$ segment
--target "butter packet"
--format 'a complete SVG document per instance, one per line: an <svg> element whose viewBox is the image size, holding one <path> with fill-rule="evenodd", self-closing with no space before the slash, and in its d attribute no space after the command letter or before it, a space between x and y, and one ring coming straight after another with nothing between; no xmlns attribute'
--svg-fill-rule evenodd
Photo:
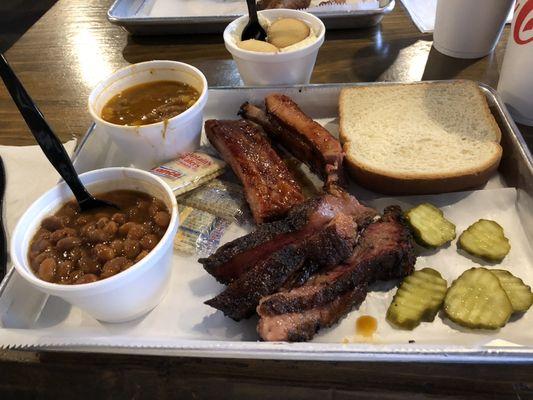
<svg viewBox="0 0 533 400"><path fill-rule="evenodd" d="M230 222L217 216L213 224L211 232L207 235L200 235L197 241L196 249L196 253L201 257L208 257L215 252L218 248L223 235L230 224Z"/></svg>
<svg viewBox="0 0 533 400"><path fill-rule="evenodd" d="M176 196L187 192L211 180L220 175L224 172L225 162L213 156L207 154L203 150L181 154L177 159L166 163L149 171L162 178L171 188Z"/></svg>
<svg viewBox="0 0 533 400"><path fill-rule="evenodd" d="M208 256L214 252L218 246L222 236L230 222L219 217L201 210L179 204L178 206L180 223L177 233L174 239L174 249L179 252L189 255L194 254L198 254L202 256Z"/></svg>
<svg viewBox="0 0 533 400"><path fill-rule="evenodd" d="M205 211L232 222L243 223L249 218L250 214L246 200L241 186L234 183L216 178L188 193L182 195L177 198L178 203Z"/></svg>

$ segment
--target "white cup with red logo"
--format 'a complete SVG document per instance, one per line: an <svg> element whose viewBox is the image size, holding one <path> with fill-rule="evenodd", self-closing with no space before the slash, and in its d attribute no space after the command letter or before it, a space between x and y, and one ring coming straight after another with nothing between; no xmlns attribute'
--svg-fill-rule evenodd
<svg viewBox="0 0 533 400"><path fill-rule="evenodd" d="M518 122L529 126L533 126L533 0L517 0L511 29L498 84L498 90L502 99L506 104L513 118Z"/></svg>
<svg viewBox="0 0 533 400"><path fill-rule="evenodd" d="M493 51L501 35L507 17L515 0L438 0L436 14L433 45L440 52L451 57L462 58L480 58Z"/></svg>

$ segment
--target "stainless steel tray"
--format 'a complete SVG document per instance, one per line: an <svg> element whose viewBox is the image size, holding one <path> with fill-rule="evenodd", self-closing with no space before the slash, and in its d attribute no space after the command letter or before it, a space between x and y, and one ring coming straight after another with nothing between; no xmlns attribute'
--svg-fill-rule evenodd
<svg viewBox="0 0 533 400"><path fill-rule="evenodd" d="M111 23L121 26L131 34L148 35L207 33L221 33L228 23L241 15L210 15L207 11L205 16L191 17L153 17L139 14L140 10L145 8L147 3L158 0L115 0L108 12L108 19ZM384 15L392 11L395 5L395 0L388 0L387 4L377 9L371 10L320 12L313 13L324 22L327 29L351 29L368 27L376 25L381 21Z"/></svg>
<svg viewBox="0 0 533 400"><path fill-rule="evenodd" d="M529 326L530 319L514 322L519 335L524 332L519 346L503 341L496 336L483 336L483 340L463 342L448 337L443 341L430 337L412 344L404 340L385 343L359 343L341 344L337 337L331 340L336 327L308 343L277 343L257 342L254 321L234 322L202 306L202 296L208 296L219 290L217 284L199 267L195 268L196 259L183 259L175 255L175 267L179 274L162 306L158 307L144 319L124 324L100 324L57 298L48 298L27 285L13 269L0 285L0 348L14 348L128 353L220 357L353 361L357 360L376 361L462 362L499 363L533 363L533 335ZM502 133L503 156L498 175L493 178L486 189L512 187L517 188L516 211L526 240L533 240L533 159L522 137L500 99L490 87L480 84ZM205 111L205 118L226 118L234 113L244 100L259 103L269 92L280 91L289 95L314 118L332 125L336 123L338 96L340 90L347 85L330 84L271 88L211 88ZM112 165L129 165L126 156L110 143L107 137L92 126L79 144L74 159L76 167L79 172ZM358 188L357 196L369 198L373 195ZM355 84L358 85L387 85L391 83ZM457 194L458 199L465 194Z"/></svg>

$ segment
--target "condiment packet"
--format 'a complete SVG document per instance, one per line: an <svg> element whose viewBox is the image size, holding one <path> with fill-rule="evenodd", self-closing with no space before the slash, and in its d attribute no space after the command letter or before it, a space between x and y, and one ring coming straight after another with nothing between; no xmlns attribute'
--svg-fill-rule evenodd
<svg viewBox="0 0 533 400"><path fill-rule="evenodd" d="M216 217L211 231L208 235L200 235L197 241L197 254L202 257L207 257L214 253L217 249L220 243L222 237L226 230L230 224L230 222L220 217Z"/></svg>
<svg viewBox="0 0 533 400"><path fill-rule="evenodd" d="M175 195L183 194L209 181L222 174L226 163L223 161L202 151L194 151L196 152L185 153L181 155L175 160L171 161L149 171L162 178L171 188Z"/></svg>
<svg viewBox="0 0 533 400"><path fill-rule="evenodd" d="M224 231L230 223L222 218L216 216L212 214L187 206L179 205L179 212L180 224L176 235L174 239L174 249L185 254L197 254L203 256L207 256L213 253L217 249Z"/></svg>
<svg viewBox="0 0 533 400"><path fill-rule="evenodd" d="M177 198L178 203L208 212L217 216L233 222L242 223L246 221L250 215L246 200L241 186L234 183L218 179L214 179L198 188Z"/></svg>

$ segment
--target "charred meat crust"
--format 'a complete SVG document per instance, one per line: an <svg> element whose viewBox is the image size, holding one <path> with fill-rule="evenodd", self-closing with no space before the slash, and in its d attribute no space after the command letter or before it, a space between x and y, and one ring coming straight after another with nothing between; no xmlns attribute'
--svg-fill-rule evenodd
<svg viewBox="0 0 533 400"><path fill-rule="evenodd" d="M198 261L203 264L205 269L221 283L230 283L259 262L284 246L301 241L307 237L319 231L339 213L343 213L352 217L356 223L358 228L366 225L377 214L374 210L360 204L351 196L337 197L329 195L325 195L310 199L303 203L294 207L284 220L260 225L251 233L224 245L208 258L203 258Z"/></svg>
<svg viewBox="0 0 533 400"><path fill-rule="evenodd" d="M355 244L357 235L356 224L350 216L339 214L323 229L300 242L283 247L255 265L227 287L221 294L205 303L224 312L224 314L236 320L248 317L252 315L261 298L275 292L298 270L307 268L315 270L321 267L327 267L337 264L348 257L351 253Z"/></svg>
<svg viewBox="0 0 533 400"><path fill-rule="evenodd" d="M221 293L204 303L221 311L227 316L237 321L249 317L253 314L255 305L259 302L260 298L273 292L285 282L287 275L292 274L296 270L302 267L305 260L305 256L301 248L291 245L279 250L268 258L257 264L240 278L232 283Z"/></svg>
<svg viewBox="0 0 533 400"><path fill-rule="evenodd" d="M411 233L405 222L400 208L396 206L386 208L382 219L368 226L362 234L351 256L347 261L313 277L303 285L291 290L282 291L261 299L257 312L261 318L258 327L259 334L265 340L294 340L304 338L308 341L316 332L315 328L327 325L317 323L317 315L329 314L328 320L333 319L337 320L352 308L339 308L337 299L355 291L359 294L365 292L367 286L377 280L386 280L403 277L412 273L416 259ZM331 317L336 312L343 312L335 318ZM287 326L280 326L284 320ZM288 314L292 318L283 318Z"/></svg>
<svg viewBox="0 0 533 400"><path fill-rule="evenodd" d="M287 217L281 220L259 225L255 230L220 247L215 253L208 257L199 259L199 261L209 273L222 283L230 282L252 266L261 259L287 244L285 240L281 240L283 235L299 231L309 224L313 212L317 210L324 198L316 197L296 206L289 212ZM334 216L330 216L324 223L330 220ZM322 224L318 224L317 228L321 228Z"/></svg>
<svg viewBox="0 0 533 400"><path fill-rule="evenodd" d="M416 259L414 248L414 243L411 232L405 221L402 211L397 205L385 208L383 216L379 221L371 224L366 228L352 254L344 263L349 267L354 285L363 282L370 284L378 280L390 280L405 277L413 272Z"/></svg>
<svg viewBox="0 0 533 400"><path fill-rule="evenodd" d="M301 189L289 170L271 146L262 129L258 125L242 120L225 121L217 120L209 120L205 122L206 134L209 140L233 170L243 184L245 195L257 223L275 220L285 216L293 206L304 201L304 197Z"/></svg>
<svg viewBox="0 0 533 400"><path fill-rule="evenodd" d="M263 340L270 341L281 341L298 342L311 340L320 329L330 327L336 323L352 309L362 303L366 295L366 286L360 286L337 297L327 304L310 309L303 313L299 312L265 316L260 319L257 329L260 336Z"/></svg>
<svg viewBox="0 0 533 400"><path fill-rule="evenodd" d="M293 289L279 292L261 299L257 311L260 316L275 315L301 312L309 309L323 306L331 302L344 293L351 290L356 286L352 279L339 279L351 269L346 265L341 265L328 272L315 276L301 286Z"/></svg>

